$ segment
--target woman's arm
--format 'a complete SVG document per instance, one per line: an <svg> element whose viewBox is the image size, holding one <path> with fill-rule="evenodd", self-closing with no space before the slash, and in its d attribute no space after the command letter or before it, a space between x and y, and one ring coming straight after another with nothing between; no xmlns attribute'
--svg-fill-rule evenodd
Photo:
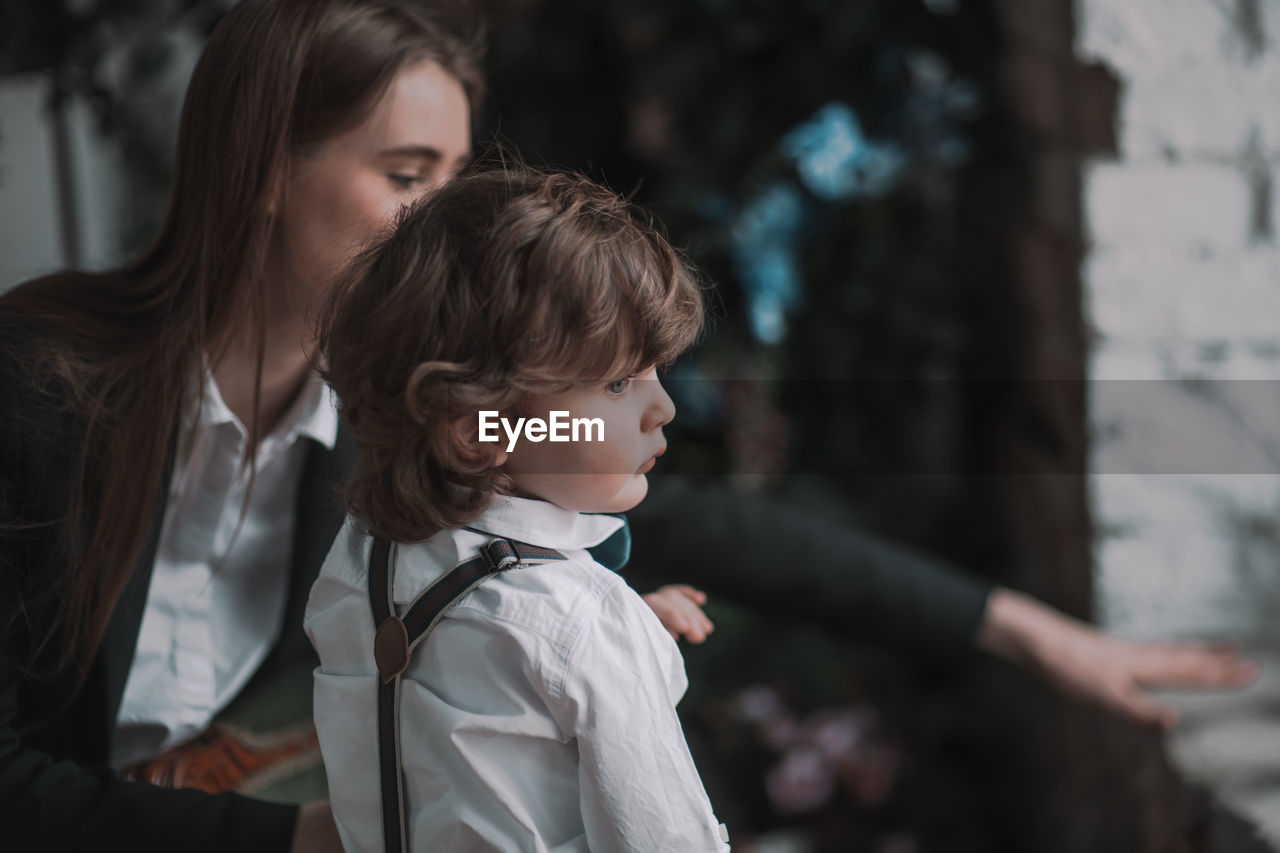
<svg viewBox="0 0 1280 853"><path fill-rule="evenodd" d="M1115 637L1063 614L1027 596L999 588L992 593L976 642L982 649L1033 671L1067 693L1100 705L1140 723L1168 729L1177 721L1173 708L1149 696L1148 688L1186 687L1215 688L1243 687L1255 679L1258 667L1239 658L1234 647L1130 641Z"/></svg>
<svg viewBox="0 0 1280 853"><path fill-rule="evenodd" d="M624 573L642 592L666 583L689 583L713 596L795 616L847 636L883 642L923 656L948 658L972 649L991 585L967 575L933 558L879 541L866 533L822 519L796 507L723 488L694 485L676 476L651 476L651 494L629 514L636 544Z"/></svg>
<svg viewBox="0 0 1280 853"><path fill-rule="evenodd" d="M0 672L0 836L9 850L76 851L105 848L138 851L217 851L238 850L277 853L289 851L298 817L298 807L265 803L234 794L211 795L193 790L174 790L120 781L110 769L85 767L27 747L13 729L18 681L11 667Z"/></svg>
<svg viewBox="0 0 1280 853"><path fill-rule="evenodd" d="M794 507L721 488L696 487L676 478L655 478L653 494L629 514L638 545L626 574L642 588L675 581L691 583L711 594L815 622L847 636L878 641L925 656L947 658L976 647L1031 670L1060 689L1145 724L1167 727L1173 724L1172 710L1148 696L1147 688L1186 687L1231 688L1250 683L1257 670L1228 647L1125 641L1063 614L1027 596L974 579L946 563L880 541L863 532L823 520Z"/></svg>

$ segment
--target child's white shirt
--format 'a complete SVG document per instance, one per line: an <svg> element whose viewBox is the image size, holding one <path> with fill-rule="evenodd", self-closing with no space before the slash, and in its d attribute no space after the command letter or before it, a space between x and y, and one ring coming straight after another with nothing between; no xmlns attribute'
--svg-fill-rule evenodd
<svg viewBox="0 0 1280 853"><path fill-rule="evenodd" d="M423 543L396 546L393 598L401 607L496 535L560 551L568 560L503 571L466 595L415 650L402 684L401 741L409 814L409 840L412 851L547 853L632 851L686 853L729 849L691 758L674 707L688 686L679 649L653 612L619 576L596 563L584 549L600 544L623 524L619 518L570 512L543 501L499 497L471 526L492 536L464 530L445 531ZM338 535L310 596L304 625L321 658L315 678L315 720L328 777L333 811L346 851L382 851L377 752L374 629L367 590L367 564L372 539L349 520Z"/></svg>

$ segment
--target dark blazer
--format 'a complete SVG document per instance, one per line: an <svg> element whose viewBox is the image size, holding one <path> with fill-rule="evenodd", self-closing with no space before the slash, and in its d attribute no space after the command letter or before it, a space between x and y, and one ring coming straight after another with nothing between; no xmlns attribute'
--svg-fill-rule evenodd
<svg viewBox="0 0 1280 853"><path fill-rule="evenodd" d="M121 780L107 767L114 728L145 605L164 509L163 498L151 513L149 537L84 684L70 705L60 710L71 687L66 680L38 683L22 676L16 667L29 640L19 631L11 633L0 650L0 849L11 850L288 851L298 808L266 803L234 794L212 796L198 791L165 789ZM83 433L56 396L30 386L12 365L0 359L0 609L0 627L10 617L21 589L53 575L64 562L61 525L24 526L61 517L67 505L69 476ZM282 635L255 678L269 678L280 666L312 652L301 626L308 593L344 515L333 487L350 464L352 447L342 432L333 452L311 441L299 489L290 585Z"/></svg>
<svg viewBox="0 0 1280 853"><path fill-rule="evenodd" d="M932 560L884 544L855 530L843 529L803 511L722 488L702 488L662 474L652 476L653 494L630 514L637 544L626 576L642 590L675 580L700 586L710 594L764 607L773 613L821 623L846 634L888 641L926 653L945 654L968 648L984 611L988 588ZM7 850L280 851L289 849L297 808L268 804L234 794L214 795L121 781L106 767L118 710L137 639L164 509L163 501L151 512L149 541L113 617L85 685L69 707L48 719L66 694L66 683L33 684L17 673L24 637L8 637L0 651L0 847ZM83 432L52 395L32 387L0 358L0 627L10 613L22 586L43 582L62 562L60 529L56 526L23 527L23 522L59 518L67 504L67 479ZM333 453L312 444L299 491L290 590L281 638L254 679L267 679L282 666L311 651L301 625L308 593L343 517L332 486L351 463L352 448L343 432ZM36 722L44 724L25 736L18 733Z"/></svg>

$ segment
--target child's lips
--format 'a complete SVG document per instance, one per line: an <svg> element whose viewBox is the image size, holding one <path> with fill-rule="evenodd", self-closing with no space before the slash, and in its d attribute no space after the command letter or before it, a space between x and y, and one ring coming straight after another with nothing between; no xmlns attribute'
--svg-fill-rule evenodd
<svg viewBox="0 0 1280 853"><path fill-rule="evenodd" d="M642 474L646 473L652 469L656 463L657 458L661 456L665 453L666 447L663 446L651 457L639 467L636 474Z"/></svg>

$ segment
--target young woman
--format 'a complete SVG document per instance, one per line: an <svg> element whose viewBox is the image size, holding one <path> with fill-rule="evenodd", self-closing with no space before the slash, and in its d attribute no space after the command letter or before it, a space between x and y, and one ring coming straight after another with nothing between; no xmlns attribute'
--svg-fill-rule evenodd
<svg viewBox="0 0 1280 853"><path fill-rule="evenodd" d="M299 809L122 781L104 767L122 768L196 736L256 672L266 673L309 649L300 622L306 595L343 514L328 496L347 464L331 401L310 367L313 310L336 271L405 204L455 173L470 152L470 115L482 93L477 30L421 4L348 0L248 0L230 11L211 38L191 81L180 130L174 196L157 244L132 266L100 275L68 273L29 283L0 299L0 607L4 641L0 669L0 837L14 849L77 849L107 842L122 849L315 850L337 843L325 806Z"/></svg>
<svg viewBox="0 0 1280 853"><path fill-rule="evenodd" d="M191 82L180 131L173 201L157 244L134 264L105 274L65 273L33 282L0 297L0 838L15 849L76 849L106 845L135 850L324 850L337 844L326 805L289 807L121 781L113 771L195 736L251 677L265 678L309 649L300 624L308 590L343 516L327 488L349 465L349 449L310 367L313 311L340 267L403 206L450 178L470 154L470 118L482 91L477 31L445 14L442 4L400 0L244 0L229 12L209 41ZM978 644L1034 668L1071 690L1150 722L1168 721L1168 711L1145 696L1141 685L1159 683L1236 684L1251 675L1230 653L1122 643L1011 592L987 588L799 512L730 493L656 485L633 519L649 562L677 561L688 579L735 597L818 617L835 626L907 624L936 649Z"/></svg>

